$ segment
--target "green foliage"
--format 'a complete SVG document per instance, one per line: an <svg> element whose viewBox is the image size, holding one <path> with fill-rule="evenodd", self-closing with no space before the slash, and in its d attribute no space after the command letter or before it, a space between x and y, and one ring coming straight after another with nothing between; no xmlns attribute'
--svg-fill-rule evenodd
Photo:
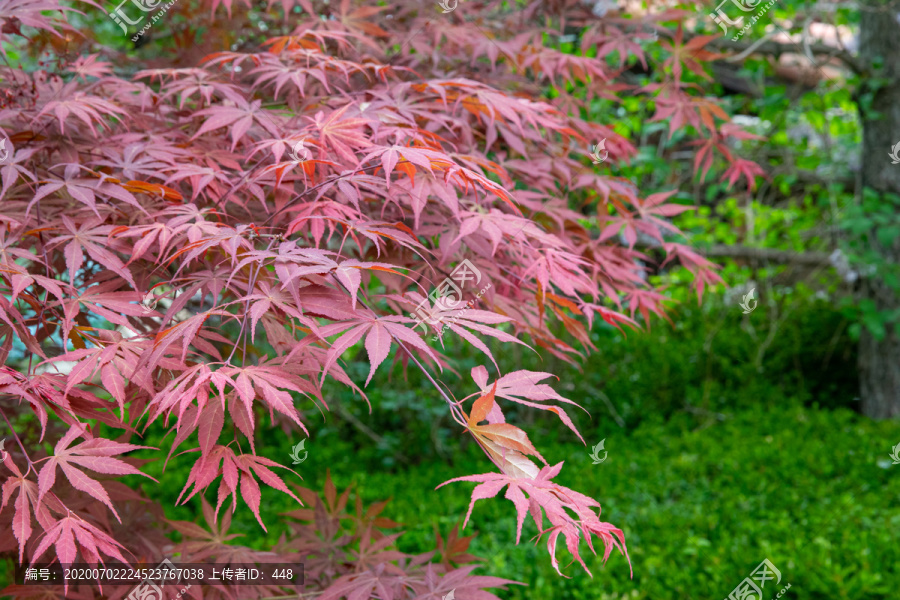
<svg viewBox="0 0 900 600"><path fill-rule="evenodd" d="M514 545L515 519L501 503L479 503L464 534L480 531L470 550L488 559L486 572L528 583L528 588L511 590L501 595L511 600L542 598L574 600L724 597L766 557L782 571L782 585L791 582L791 598L865 600L893 598L900 575L900 551L894 543L900 533L900 479L888 456L892 440L900 440L900 423L869 423L846 410L812 411L779 396L769 406L738 411L723 421L698 430L693 418L683 414L665 424L647 423L632 431L617 431L608 418L584 434L589 446L605 437L609 458L601 465L592 465L586 448L577 443L540 440L548 462L566 461L564 485L576 484L603 503L603 517L623 525L636 574L631 581L622 557L615 557L593 580L569 567L569 580L560 580L530 544ZM431 492L435 486L454 476L491 468L476 452L456 453L457 466L434 459L406 470L359 469L358 449L349 443L325 445L310 455L315 465L330 466L339 486L358 480L366 501L393 495L388 516L407 525L400 549L410 552L433 547L433 522L446 531L465 514L471 485L458 483ZM325 472L320 466L309 474L313 487L320 484ZM526 526L523 539L537 534L533 526Z"/></svg>
<svg viewBox="0 0 900 600"><path fill-rule="evenodd" d="M589 446L605 438L609 458L601 465L592 465L586 447L548 426L534 435L549 462L566 461L562 485L575 485L603 503L603 518L623 526L636 573L631 581L620 556L599 571L599 559L593 559L594 581L570 566L565 572L573 578L561 581L528 541L537 531L526 525L523 545L514 546L515 519L502 503L479 503L464 534L479 531L470 551L488 559L484 572L521 581L530 586L501 593L505 599L637 600L655 598L708 598L725 597L763 558L769 558L781 571L797 599L891 599L900 577L900 554L894 541L900 533L900 481L887 453L900 436L900 423L870 422L846 410L810 409L781 391L797 389L761 374L754 389L736 389L750 380L726 387L728 377L750 375L750 368L713 369L716 381L709 384L711 400L724 393L745 407L722 414L677 412L666 421L650 414L653 401L664 407L682 384L692 357L682 354L677 327L664 347L651 336L639 343L635 335L608 350L621 352L626 345L634 355L605 390L616 399L615 385L625 385L639 370L622 415L637 427L619 428L596 397L571 394L592 408L594 424L581 427ZM404 524L401 550L418 553L434 547L433 525L446 532L466 513L471 484L458 483L433 491L438 484L463 473L482 472L491 468L477 448L449 430L452 462L427 452L430 442L395 432L404 442L393 448L380 447L360 432L337 429L306 444L310 457L296 468L307 487L320 488L329 468L339 488L355 480L365 503L392 496L386 516ZM251 515L237 511L232 531L253 534L238 541L260 550L272 546L280 532L273 526L267 536L259 532ZM261 453L288 466L291 445L298 443L275 428L266 428ZM368 424L412 407L412 397L381 385L389 411L376 404ZM160 482L175 497L190 463L175 458ZM270 515L294 508L284 496L264 489L263 503ZM167 510L168 519L193 518L190 506ZM799 333L820 323L812 312L795 326ZM397 464L394 452L420 458L416 465ZM715 345L713 354L725 365L729 345ZM599 373L589 371L579 390L598 383ZM418 394L420 406L433 396ZM670 394L656 399L668 384ZM813 397L827 398L828 392L818 391ZM159 476L149 465L145 472Z"/></svg>
<svg viewBox="0 0 900 600"><path fill-rule="evenodd" d="M900 293L900 265L888 257L886 250L895 245L900 237L900 197L893 194L879 194L868 188L863 195L862 202L849 208L842 227L849 233L846 245L849 263L864 276L874 278L883 283L895 295ZM858 302L848 301L844 303L845 313L860 320L851 327L851 334L858 338L861 326L866 326L878 340L885 336L887 325L900 322L900 309L881 310L873 300L865 298Z"/></svg>
<svg viewBox="0 0 900 600"><path fill-rule="evenodd" d="M557 373L561 380L553 386L566 396L581 404L595 420L609 421L614 412L628 430L649 419L661 422L675 414L689 411L698 427L736 408L769 408L789 396L810 406L854 408L857 389L855 347L848 333L849 321L824 298L816 298L811 290L802 286L768 288L755 312L743 316L733 293L709 294L702 307L686 300L672 312L673 323L657 322L650 332L627 330L623 333L604 323L595 326L591 338L598 350L580 368L550 358L544 361L526 349L493 347L504 369L519 368ZM406 381L399 368L394 369L390 383L369 388L372 411L350 392L335 388L332 400L356 425L345 419L328 419L313 443L331 447L341 440L356 439L363 447L353 459L381 469L437 458L453 462L459 452L456 425L442 413L437 391L412 368ZM456 358L461 383L453 389L468 393L475 390L468 371L478 360L472 347L448 338L447 354ZM510 422L534 420L533 411L510 408ZM351 363L349 372L353 378L365 377L366 363ZM573 416L579 426L588 426L590 417L576 410ZM739 267L731 266L735 277L741 276ZM368 433L379 432L374 440Z"/></svg>

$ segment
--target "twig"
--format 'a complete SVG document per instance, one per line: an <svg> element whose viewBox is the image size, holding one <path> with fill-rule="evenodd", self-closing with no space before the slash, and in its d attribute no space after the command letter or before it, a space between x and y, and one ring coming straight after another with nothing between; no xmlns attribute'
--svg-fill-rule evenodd
<svg viewBox="0 0 900 600"><path fill-rule="evenodd" d="M774 36L776 32L771 32L755 42L738 54L725 59L726 62L738 62L744 59L751 54L758 48L768 41Z"/></svg>
<svg viewBox="0 0 900 600"><path fill-rule="evenodd" d="M600 390L590 386L586 388L590 393L594 394L602 399L609 410L612 417L621 428L626 428L626 423L617 411L611 401L605 393Z"/></svg>
<svg viewBox="0 0 900 600"><path fill-rule="evenodd" d="M777 58L784 54L797 54L798 44L779 42L768 39L772 34L767 34L767 36L753 43L745 42L733 42L724 38L714 39L707 44L711 47L721 50L730 50L740 52L739 56L743 58L752 53L771 55ZM845 50L824 44L810 44L807 48L808 52L817 55L826 55L829 59L835 58L841 61L852 71L856 74L863 75L867 74L866 66L855 56ZM733 62L739 60L735 57L734 61L725 58L726 61Z"/></svg>
<svg viewBox="0 0 900 600"><path fill-rule="evenodd" d="M381 446L388 447L388 445L383 437L380 436L367 426L346 409L342 404L337 403L337 409L340 416L349 422L365 435ZM405 455L398 451L393 451L394 457L406 464L411 463Z"/></svg>

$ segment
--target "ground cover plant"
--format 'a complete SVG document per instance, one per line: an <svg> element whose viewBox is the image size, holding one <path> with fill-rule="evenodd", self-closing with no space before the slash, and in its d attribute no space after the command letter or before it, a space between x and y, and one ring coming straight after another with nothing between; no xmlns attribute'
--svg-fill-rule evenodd
<svg viewBox="0 0 900 600"><path fill-rule="evenodd" d="M726 598L746 574L765 557L780 567L785 582L793 583L786 597L820 600L835 598L854 600L893 598L900 573L897 568L900 489L884 442L900 436L897 422L872 422L846 409L828 410L805 408L796 399L777 397L777 406L730 409L726 419L704 427L704 420L683 412L664 423L647 422L626 431L609 422L584 427L583 433L590 441L605 438L610 457L601 465L593 465L587 450L574 439L561 440L554 434L535 436L547 456L566 461L563 480L604 498L604 510L621 516L620 526L627 532L634 577L630 579L623 557L613 557L596 579L574 577L562 581L542 558L540 548L531 544L510 553L512 518L502 504L480 503L472 514L476 535L468 550L487 559L485 569L495 575L521 581L527 586L511 586L502 596L516 600L538 597L616 600L663 598ZM366 499L395 496L386 512L407 525L400 547L411 553L432 548L435 526L446 532L469 503L465 490L450 488L440 500L448 510L422 518L422 509L431 505L430 490L458 470L479 460L476 449L457 455L455 464L433 459L419 465L353 470L352 444L336 445L337 453L326 450L315 459L352 477Z"/></svg>
<svg viewBox="0 0 900 600"><path fill-rule="evenodd" d="M646 423L627 433L612 427L585 427L583 432L591 441L605 438L610 457L601 465L593 465L587 450L576 442L538 438L547 455L566 461L565 480L604 498L604 510L621 516L620 525L628 533L635 578L629 578L622 558L611 559L600 575L601 584L586 577L561 580L541 559L538 546L511 553L505 549L514 541L509 526L512 519L500 505L485 504L475 509L472 519L478 534L470 546L471 553L488 558L485 568L495 575L527 583L527 587L512 586L503 596L515 600L537 597L585 599L727 598L743 577L765 557L779 566L794 598L892 599L898 579L896 539L900 525L897 515L900 491L884 440L895 440L900 432L895 422L873 423L843 408L835 411L803 409L797 401L782 397L778 407L730 410L727 419L702 428L685 412L666 423ZM420 522L408 528L401 548L410 551L430 547L434 521L445 531L453 525L452 517L435 516L423 523L415 517L429 501L427 495L400 493L411 485L426 490L460 467L448 468L443 460L388 472L373 470L356 478L364 495L394 494L390 516L405 523ZM461 513L468 501L463 491L455 490L441 501ZM464 454L459 460L477 460L475 452Z"/></svg>

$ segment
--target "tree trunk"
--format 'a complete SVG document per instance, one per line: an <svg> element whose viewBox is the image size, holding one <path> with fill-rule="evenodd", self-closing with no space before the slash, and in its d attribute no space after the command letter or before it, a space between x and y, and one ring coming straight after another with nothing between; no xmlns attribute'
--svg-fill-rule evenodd
<svg viewBox="0 0 900 600"><path fill-rule="evenodd" d="M897 17L897 8L888 9L886 0L868 0L862 7L860 34L860 60L865 65L876 65L880 60L884 71L878 75L886 79L886 85L875 92L871 108L867 111L862 105L863 134L861 180L862 186L872 188L878 192L900 194L900 165L892 164L888 154L893 146L900 140L900 24ZM859 369L862 412L869 417L880 419L900 417L900 332L896 323L887 323L885 336L879 340L863 326L859 347ZM876 277L867 277L863 283L864 296L874 301L879 311L896 311L900 306L897 293ZM896 239L887 247L879 244L872 234L870 242L884 259L893 264L900 264L900 239Z"/></svg>

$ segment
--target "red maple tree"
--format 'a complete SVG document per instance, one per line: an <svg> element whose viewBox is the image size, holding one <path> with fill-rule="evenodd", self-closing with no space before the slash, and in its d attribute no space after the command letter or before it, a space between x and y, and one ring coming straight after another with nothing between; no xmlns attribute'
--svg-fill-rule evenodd
<svg viewBox="0 0 900 600"><path fill-rule="evenodd" d="M434 4L402 0L383 6L357 1L281 0L287 19L270 24L286 33L261 40L249 9L224 0L228 28L211 26L197 43L201 17L173 26L175 49L182 52L150 57L131 77L115 69L142 63L105 47L92 54L57 0L0 0L1 42L53 54L53 60L30 70L1 66L6 92L0 127L15 149L0 170L0 371L3 416L12 428L30 413L39 419L41 440L56 443L51 454L13 433L3 463L0 551L13 552L19 561L98 562L109 558L141 564L178 551L184 562L224 557L254 559L255 551L227 544L231 514L243 502L266 528L260 511L260 482L291 496L324 516L299 508L296 516L314 522L275 549L305 559L310 583L321 598L436 598L451 590L471 590L471 598L494 598L482 589L510 582L471 575L471 568L387 550L396 538L377 529L392 523L344 514L347 497L326 486L326 501L284 480L284 467L256 453L255 431L267 411L311 435L305 413L328 406L321 390L329 378L366 396L363 390L387 359L423 370L454 419L477 440L496 470L456 479L476 482L472 503L504 491L517 513L517 539L529 513L558 571L556 545L562 535L566 551L590 573L579 551L596 536L604 545L603 560L615 547L628 556L622 531L599 520L598 501L553 482L562 463L550 467L525 433L504 419L510 402L552 412L578 434L565 405L576 405L554 392L549 373L500 371L485 338L527 345L572 362L593 349L589 334L596 316L614 325L663 314L663 295L647 283L650 254L635 246L640 235L656 245L664 264L676 259L693 273L699 295L719 279L708 262L681 243L670 218L691 207L667 202L673 191L645 196L613 167L637 152L630 141L613 131L611 115L588 115L594 99L644 93L656 106L656 118L703 144L695 168L709 171L714 151L734 164L724 177L754 182L752 166L734 160L725 138L745 136L713 101L685 78L701 76L709 37L683 38L680 11L667 11L645 21L657 24L667 54L658 83L637 90L621 81L627 66L647 59L642 22L614 15L599 19L577 1L466 2L443 14ZM138 433L159 420L175 436L168 457L186 446L196 454L180 502L216 489L215 507L202 500L207 529L190 522L171 525L185 540L173 550L163 533L162 509L114 478L140 472ZM458 336L485 354L485 364L472 370L472 382L448 383L463 400L453 399L436 381L452 360L441 352L445 336ZM353 382L341 365L348 349L364 346L371 368L366 382ZM182 1L189 17L207 8L225 22L218 0L205 5ZM340 537L338 524L350 518L359 534ZM578 47L567 49L563 33L577 30ZM273 590L249 588L244 597L262 597ZM226 590L208 590L202 598L228 597ZM19 585L6 591L24 598L29 592Z"/></svg>

